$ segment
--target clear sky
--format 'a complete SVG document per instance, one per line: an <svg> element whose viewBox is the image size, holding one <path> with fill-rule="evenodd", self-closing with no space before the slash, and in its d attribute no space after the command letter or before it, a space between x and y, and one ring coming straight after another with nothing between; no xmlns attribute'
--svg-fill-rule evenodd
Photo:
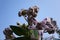
<svg viewBox="0 0 60 40"><path fill-rule="evenodd" d="M39 21L40 21L47 17L51 17L55 19L53 20L56 20L59 28L60 24L60 0L0 0L0 40L4 40L3 30L7 27L9 27L9 25L16 25L16 22L25 23L27 22L22 18L24 17L19 18L18 15L18 11L21 9L25 8L26 9L32 6L37 5L40 9L37 17L35 18Z"/></svg>

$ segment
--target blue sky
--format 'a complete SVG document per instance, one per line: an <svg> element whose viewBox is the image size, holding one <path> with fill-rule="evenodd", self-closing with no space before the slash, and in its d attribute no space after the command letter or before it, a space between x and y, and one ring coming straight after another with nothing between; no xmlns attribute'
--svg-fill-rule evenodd
<svg viewBox="0 0 60 40"><path fill-rule="evenodd" d="M59 19L60 15L60 0L0 0L0 40L3 40L4 39L3 30L7 27L9 27L9 25L16 25L16 22L25 23L27 22L22 18L24 17L19 18L18 15L18 11L21 9L25 8L26 9L32 6L37 5L40 9L37 17L35 18L39 21L40 21L47 17L51 17L55 19L53 20L56 20L59 28L60 24L60 17Z"/></svg>

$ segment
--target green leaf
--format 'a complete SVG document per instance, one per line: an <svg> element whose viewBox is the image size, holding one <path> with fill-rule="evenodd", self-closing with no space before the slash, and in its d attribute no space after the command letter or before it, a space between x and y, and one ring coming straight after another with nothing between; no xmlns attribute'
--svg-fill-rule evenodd
<svg viewBox="0 0 60 40"><path fill-rule="evenodd" d="M23 29L27 29L27 25L23 24L22 27Z"/></svg>
<svg viewBox="0 0 60 40"><path fill-rule="evenodd" d="M19 36L23 35L27 35L26 31L27 32L28 31L20 27L16 26L10 25L10 27L15 34Z"/></svg>
<svg viewBox="0 0 60 40"><path fill-rule="evenodd" d="M34 39L38 39L38 31L36 30L30 30L30 33L34 35L33 36L36 38Z"/></svg>
<svg viewBox="0 0 60 40"><path fill-rule="evenodd" d="M38 38L38 31L36 30L34 30L34 35L37 40Z"/></svg>

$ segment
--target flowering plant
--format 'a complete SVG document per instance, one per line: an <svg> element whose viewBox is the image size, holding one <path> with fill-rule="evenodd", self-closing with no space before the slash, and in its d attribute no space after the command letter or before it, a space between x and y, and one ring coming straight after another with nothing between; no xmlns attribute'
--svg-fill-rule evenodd
<svg viewBox="0 0 60 40"><path fill-rule="evenodd" d="M21 11L18 12L18 15L20 18L22 15L24 18L27 21L28 24L22 24L22 25L20 23L17 23L16 27L15 25L10 25L10 28L6 28L3 32L7 40L8 39L8 40L42 40L43 39L43 33L45 33L48 32L49 34L53 34L57 29L56 21L55 20L53 20L53 18L46 18L40 22L39 22L35 19L37 17L38 11L40 9L36 6L30 7L29 9L22 9ZM13 33L15 33L17 35L21 37L15 37ZM23 35L23 36L22 36ZM22 36L22 37L21 36Z"/></svg>

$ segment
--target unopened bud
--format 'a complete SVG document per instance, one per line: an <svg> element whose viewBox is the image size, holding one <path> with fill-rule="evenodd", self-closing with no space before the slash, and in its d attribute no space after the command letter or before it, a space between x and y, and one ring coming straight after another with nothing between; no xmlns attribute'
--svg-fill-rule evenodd
<svg viewBox="0 0 60 40"><path fill-rule="evenodd" d="M18 13L19 18L20 17L22 16L22 15L20 11Z"/></svg>

